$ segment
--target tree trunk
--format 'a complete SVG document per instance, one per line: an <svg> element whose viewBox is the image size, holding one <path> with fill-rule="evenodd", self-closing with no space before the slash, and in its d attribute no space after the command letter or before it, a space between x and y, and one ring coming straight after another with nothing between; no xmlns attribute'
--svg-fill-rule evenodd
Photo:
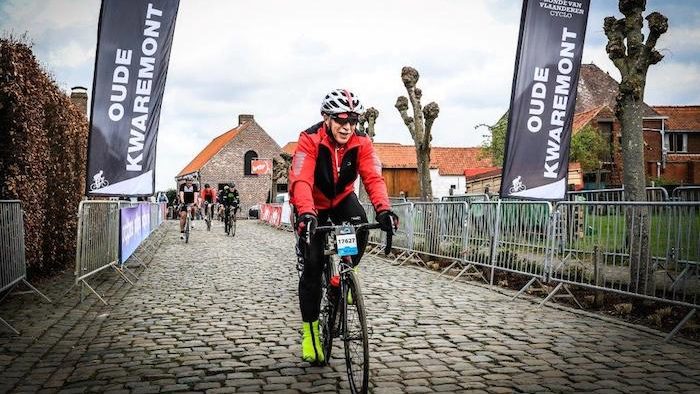
<svg viewBox="0 0 700 394"><path fill-rule="evenodd" d="M432 186L430 174L430 147L416 148L417 158L417 167L421 193L421 201L432 202L433 198L432 190Z"/></svg>
<svg viewBox="0 0 700 394"><path fill-rule="evenodd" d="M614 17L605 17L603 27L608 40L606 50L610 59L620 72L622 77L617 98L616 114L621 123L622 130L623 182L625 189L625 197L627 201L646 202L646 185L644 159L644 146L642 116L643 99L648 67L661 61L664 57L655 48L658 38L668 30L668 21L666 17L654 11L645 18L641 17L646 7L646 0L619 0L619 10L625 17L619 20ZM649 208L643 205L627 206L625 214L627 232L626 236L630 259L630 291L639 294L653 295L655 291L653 265L650 257L649 230L650 225ZM648 21L649 34L645 43L642 30L644 18Z"/></svg>

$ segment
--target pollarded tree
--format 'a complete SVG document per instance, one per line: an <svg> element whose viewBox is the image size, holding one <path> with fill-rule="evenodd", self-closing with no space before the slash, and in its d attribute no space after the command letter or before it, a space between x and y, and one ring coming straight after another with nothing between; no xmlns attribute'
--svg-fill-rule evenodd
<svg viewBox="0 0 700 394"><path fill-rule="evenodd" d="M608 40L606 48L609 57L621 73L621 78L615 111L622 129L623 182L625 189L625 196L630 201L646 201L646 184L644 164L644 145L642 124L644 92L648 67L663 60L663 56L655 48L658 38L668 30L668 18L657 12L652 12L647 16L649 35L644 43L642 12L646 10L646 0L619 0L619 10L625 17L619 20L611 16L604 19L604 30ZM627 227L630 252L630 290L638 293L653 294L655 289L654 276L649 248L649 228L650 224L648 212L645 208L630 208L627 213Z"/></svg>
<svg viewBox="0 0 700 394"><path fill-rule="evenodd" d="M395 106L399 112L415 143L418 174L422 199L426 201L432 201L432 189L430 175L430 158L431 142L432 138L431 133L432 126L439 113L439 108L438 103L432 102L423 107L420 102L422 95L422 90L416 87L419 77L418 71L411 67L406 66L402 68L402 72L401 77L408 94L408 99L404 96L398 97ZM408 115L408 109L409 99L413 110L413 116Z"/></svg>
<svg viewBox="0 0 700 394"><path fill-rule="evenodd" d="M371 107L366 110L364 114L360 116L360 121L358 125L358 129L362 132L366 133L370 138L373 141L375 134L375 126L377 118L378 118L379 112L376 108Z"/></svg>
<svg viewBox="0 0 700 394"><path fill-rule="evenodd" d="M376 108L370 106L360 117L360 121L358 124L358 129L362 132L366 133L373 142L375 133L375 126L377 118L378 118L379 112ZM359 197L360 201L368 201L368 195L363 183L360 183L359 190Z"/></svg>

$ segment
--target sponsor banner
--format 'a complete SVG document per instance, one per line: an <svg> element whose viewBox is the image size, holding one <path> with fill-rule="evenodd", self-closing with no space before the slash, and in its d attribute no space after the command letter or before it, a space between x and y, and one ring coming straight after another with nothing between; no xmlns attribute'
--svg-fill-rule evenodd
<svg viewBox="0 0 700 394"><path fill-rule="evenodd" d="M140 195L153 195L154 189L157 133L179 0L103 0L100 15L90 118L90 130L88 150L88 167L86 183L86 194L91 196Z"/></svg>
<svg viewBox="0 0 700 394"><path fill-rule="evenodd" d="M144 204L139 204L141 219L141 237L140 241L141 241L147 238L151 231L151 225L150 221L151 217L151 209L150 204Z"/></svg>
<svg viewBox="0 0 700 394"><path fill-rule="evenodd" d="M500 196L542 200L565 199L571 130L574 116L577 86L590 0L571 1L567 0L524 0L508 123Z"/></svg>
<svg viewBox="0 0 700 394"><path fill-rule="evenodd" d="M269 222L269 220L271 213L271 206L268 204L261 204L260 207L260 220L264 222Z"/></svg>
<svg viewBox="0 0 700 394"><path fill-rule="evenodd" d="M141 220L142 218L141 209L138 205L134 207L124 208L120 208L120 247L119 251L120 263L122 266L126 260L132 255L139 245L143 237L142 234L142 225Z"/></svg>
<svg viewBox="0 0 700 394"><path fill-rule="evenodd" d="M251 161L251 173L258 175L267 175L272 174L273 162L269 159L256 159Z"/></svg>
<svg viewBox="0 0 700 394"><path fill-rule="evenodd" d="M268 222L269 224L273 226L278 227L281 225L282 211L282 206L280 205L275 205L270 207L270 216Z"/></svg>

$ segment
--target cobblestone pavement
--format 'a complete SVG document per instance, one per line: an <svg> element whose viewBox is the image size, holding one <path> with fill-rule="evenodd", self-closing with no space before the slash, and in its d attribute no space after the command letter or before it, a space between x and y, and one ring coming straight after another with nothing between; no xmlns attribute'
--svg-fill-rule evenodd
<svg viewBox="0 0 700 394"><path fill-rule="evenodd" d="M38 286L59 303L49 304L29 293L14 296L0 304L0 315L23 332L20 337L0 336L0 392L122 392L147 393L180 391L233 392L342 392L346 387L344 360L335 357L329 367L312 367L300 361L299 330L300 325L291 234L251 222L240 222L236 238L224 237L219 223L210 234L197 225L187 246L179 240L175 224L170 222L163 243L135 286L127 285L111 271L92 281L111 304L105 307L92 295L82 305L75 290L60 298L70 284L72 273ZM688 342L664 344L662 337L624 325L557 308L539 308L530 300L511 301L508 296L481 286L451 282L435 274L410 267L396 267L376 258L365 258L361 275L371 331L371 385L373 393L468 392L506 393L511 392L700 392L700 347Z"/></svg>

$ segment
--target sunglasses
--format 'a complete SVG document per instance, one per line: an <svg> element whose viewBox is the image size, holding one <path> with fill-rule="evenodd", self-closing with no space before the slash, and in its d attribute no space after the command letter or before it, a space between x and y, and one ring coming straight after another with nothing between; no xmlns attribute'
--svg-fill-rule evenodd
<svg viewBox="0 0 700 394"><path fill-rule="evenodd" d="M340 114L332 115L331 118L340 125L343 126L348 123L352 126L354 126L358 124L360 119L356 116L352 116L344 113L345 114ZM343 116L345 117L340 117Z"/></svg>

